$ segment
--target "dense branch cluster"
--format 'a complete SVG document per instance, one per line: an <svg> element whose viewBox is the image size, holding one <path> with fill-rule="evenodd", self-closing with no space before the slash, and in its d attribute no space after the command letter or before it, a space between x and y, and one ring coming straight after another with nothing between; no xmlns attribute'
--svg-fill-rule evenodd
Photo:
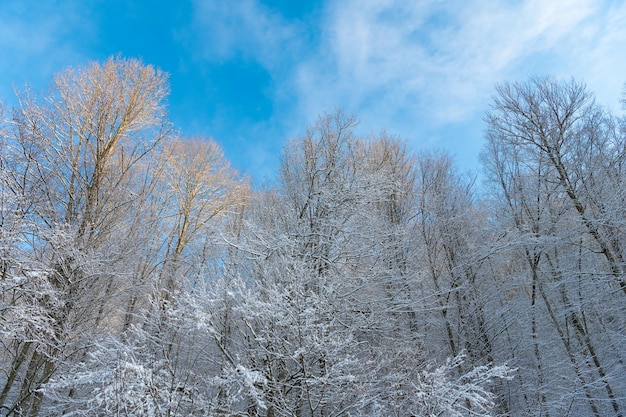
<svg viewBox="0 0 626 417"><path fill-rule="evenodd" d="M626 330L626 131L623 120L604 111L581 83L543 78L499 86L486 118L485 183L482 187L456 170L452 159L443 152L411 153L403 142L384 134L356 137L356 120L340 111L323 116L284 147L279 177L274 185L256 190L227 163L218 145L209 138L181 138L166 119L167 75L138 61L117 58L57 74L48 95L19 94L20 106L0 113L0 410L2 416L342 416L622 416L626 407Z"/></svg>

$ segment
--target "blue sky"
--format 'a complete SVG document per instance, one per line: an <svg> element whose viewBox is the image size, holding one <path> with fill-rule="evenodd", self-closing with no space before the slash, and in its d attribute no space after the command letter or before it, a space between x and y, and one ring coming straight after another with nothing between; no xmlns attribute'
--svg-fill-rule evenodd
<svg viewBox="0 0 626 417"><path fill-rule="evenodd" d="M139 57L171 74L170 118L185 136L210 136L220 143L234 166L259 181L275 178L283 143L299 134L323 112L340 108L360 118L359 134L366 135L384 130L408 142L414 150L438 148L449 150L462 170L478 170L478 154L483 144L483 118L496 82L524 80L533 75L551 75L585 81L600 102L621 113L619 99L626 76L626 2L605 0L417 0L413 1L389 0L229 0L0 0L0 99L10 106L15 104L13 85L20 89L27 81L35 91L44 91L56 71L119 54L125 57Z"/></svg>

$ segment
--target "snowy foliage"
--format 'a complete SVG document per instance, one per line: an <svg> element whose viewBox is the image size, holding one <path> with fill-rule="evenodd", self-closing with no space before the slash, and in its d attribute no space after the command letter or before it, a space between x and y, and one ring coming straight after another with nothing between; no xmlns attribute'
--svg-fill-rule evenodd
<svg viewBox="0 0 626 417"><path fill-rule="evenodd" d="M624 415L626 322L626 221L626 131L623 120L606 113L581 84L538 78L523 84L499 85L487 122L487 143L483 157L487 185L480 190L473 179L456 171L452 157L440 152L411 153L406 145L384 133L361 139L355 135L356 120L339 111L321 116L303 135L285 144L278 182L253 192L246 180L231 169L215 141L178 139L164 116L165 81L162 73L138 61L119 58L57 75L52 93L42 100L25 93L11 120L0 124L0 415L16 416L325 416L614 416Z"/></svg>

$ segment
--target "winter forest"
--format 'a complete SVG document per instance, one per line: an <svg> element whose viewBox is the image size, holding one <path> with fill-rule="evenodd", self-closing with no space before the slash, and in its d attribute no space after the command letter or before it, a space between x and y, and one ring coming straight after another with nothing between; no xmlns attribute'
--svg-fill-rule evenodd
<svg viewBox="0 0 626 417"><path fill-rule="evenodd" d="M598 104L582 82L544 77L496 85L485 121L481 180L458 171L451 156L439 151L412 152L405 143L384 133L357 138L355 118L340 111L321 115L285 145L276 182L257 188L231 168L217 143L208 138L184 138L167 119L167 74L138 60L117 58L59 72L45 95L21 90L16 108L0 107L0 416L8 416L538 416L625 416L626 408L626 121Z"/></svg>

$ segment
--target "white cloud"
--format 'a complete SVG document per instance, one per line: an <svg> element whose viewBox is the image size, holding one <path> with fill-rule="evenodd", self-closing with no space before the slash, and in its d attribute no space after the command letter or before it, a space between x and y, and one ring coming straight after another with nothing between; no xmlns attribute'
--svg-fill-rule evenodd
<svg viewBox="0 0 626 417"><path fill-rule="evenodd" d="M7 0L2 3L0 17L0 49L3 59L0 65L0 97L10 102L13 98L13 82L18 89L23 89L23 83L27 82L37 89L44 89L50 80L52 74L73 63L83 61L84 57L78 51L74 42L81 40L70 37L79 26L83 35L88 28L79 12L85 8L77 7L75 1L49 2Z"/></svg>
<svg viewBox="0 0 626 417"><path fill-rule="evenodd" d="M191 29L200 59L216 63L237 59L253 61L264 67L274 82L267 94L274 102L272 119L257 125L256 130L270 129L262 136L275 138L273 144L266 144L266 152L276 148L276 141L297 135L321 113L339 107L358 116L364 133L385 129L411 141L429 146L452 147L453 152L468 154L473 164L482 140L482 116L488 105L495 83L507 80L524 80L530 75L551 74L585 80L602 101L619 95L626 58L622 50L626 42L626 5L587 0L556 1L534 0L422 1L384 0L329 0L323 8L320 23L289 20L259 0L224 2L194 0L194 21ZM458 134L468 136L460 141Z"/></svg>
<svg viewBox="0 0 626 417"><path fill-rule="evenodd" d="M429 112L442 122L455 121L467 116L469 106L498 80L510 73L514 64L535 53L548 50L572 33L580 22L591 13L590 1L582 0L576 4L560 5L555 2L531 1L520 4L481 2L458 2L454 5L435 1L421 2L419 6L404 2L356 1L337 2L329 11L326 30L326 44L321 46L319 52L322 58L312 57L300 71L299 85L303 96L312 93L315 97L319 92L319 83L331 87L344 103L357 108L369 106L369 94L374 92L394 108L406 105L417 110ZM317 77L317 83L310 79L312 73ZM322 94L321 100L333 99ZM416 107L416 96L422 105Z"/></svg>
<svg viewBox="0 0 626 417"><path fill-rule="evenodd" d="M625 4L615 5L610 8L594 0L576 0L565 2L538 0L510 1L430 1L408 2L397 0L346 0L329 3L326 12L321 43L313 54L304 58L293 75L293 85L298 97L300 113L311 120L320 112L339 106L361 118L366 128L376 130L386 128L411 140L431 140L430 145L447 145L435 142L452 132L459 133L458 125L473 125L475 133L489 102L495 83L507 80L524 80L531 75L550 74L567 77L571 75L587 81L591 89L620 89L622 80L616 80L615 69L626 59L622 49L626 42ZM467 143L475 154L480 145ZM479 134L473 141L483 141Z"/></svg>
<svg viewBox="0 0 626 417"><path fill-rule="evenodd" d="M269 70L274 70L278 69L285 54L295 47L300 38L299 27L295 24L284 20L280 14L255 0L244 0L233 2L227 2L194 0L193 27L194 43L200 44L201 58L213 61L224 61L239 56L245 59L255 60Z"/></svg>
<svg viewBox="0 0 626 417"><path fill-rule="evenodd" d="M569 64L559 75L566 76L571 75L587 83L590 90L596 94L599 102L616 110L620 108L619 99L622 85L626 80L626 56L624 52L626 47L626 3L620 2L615 2L593 14L581 27L577 37L567 46L567 51L562 53Z"/></svg>

